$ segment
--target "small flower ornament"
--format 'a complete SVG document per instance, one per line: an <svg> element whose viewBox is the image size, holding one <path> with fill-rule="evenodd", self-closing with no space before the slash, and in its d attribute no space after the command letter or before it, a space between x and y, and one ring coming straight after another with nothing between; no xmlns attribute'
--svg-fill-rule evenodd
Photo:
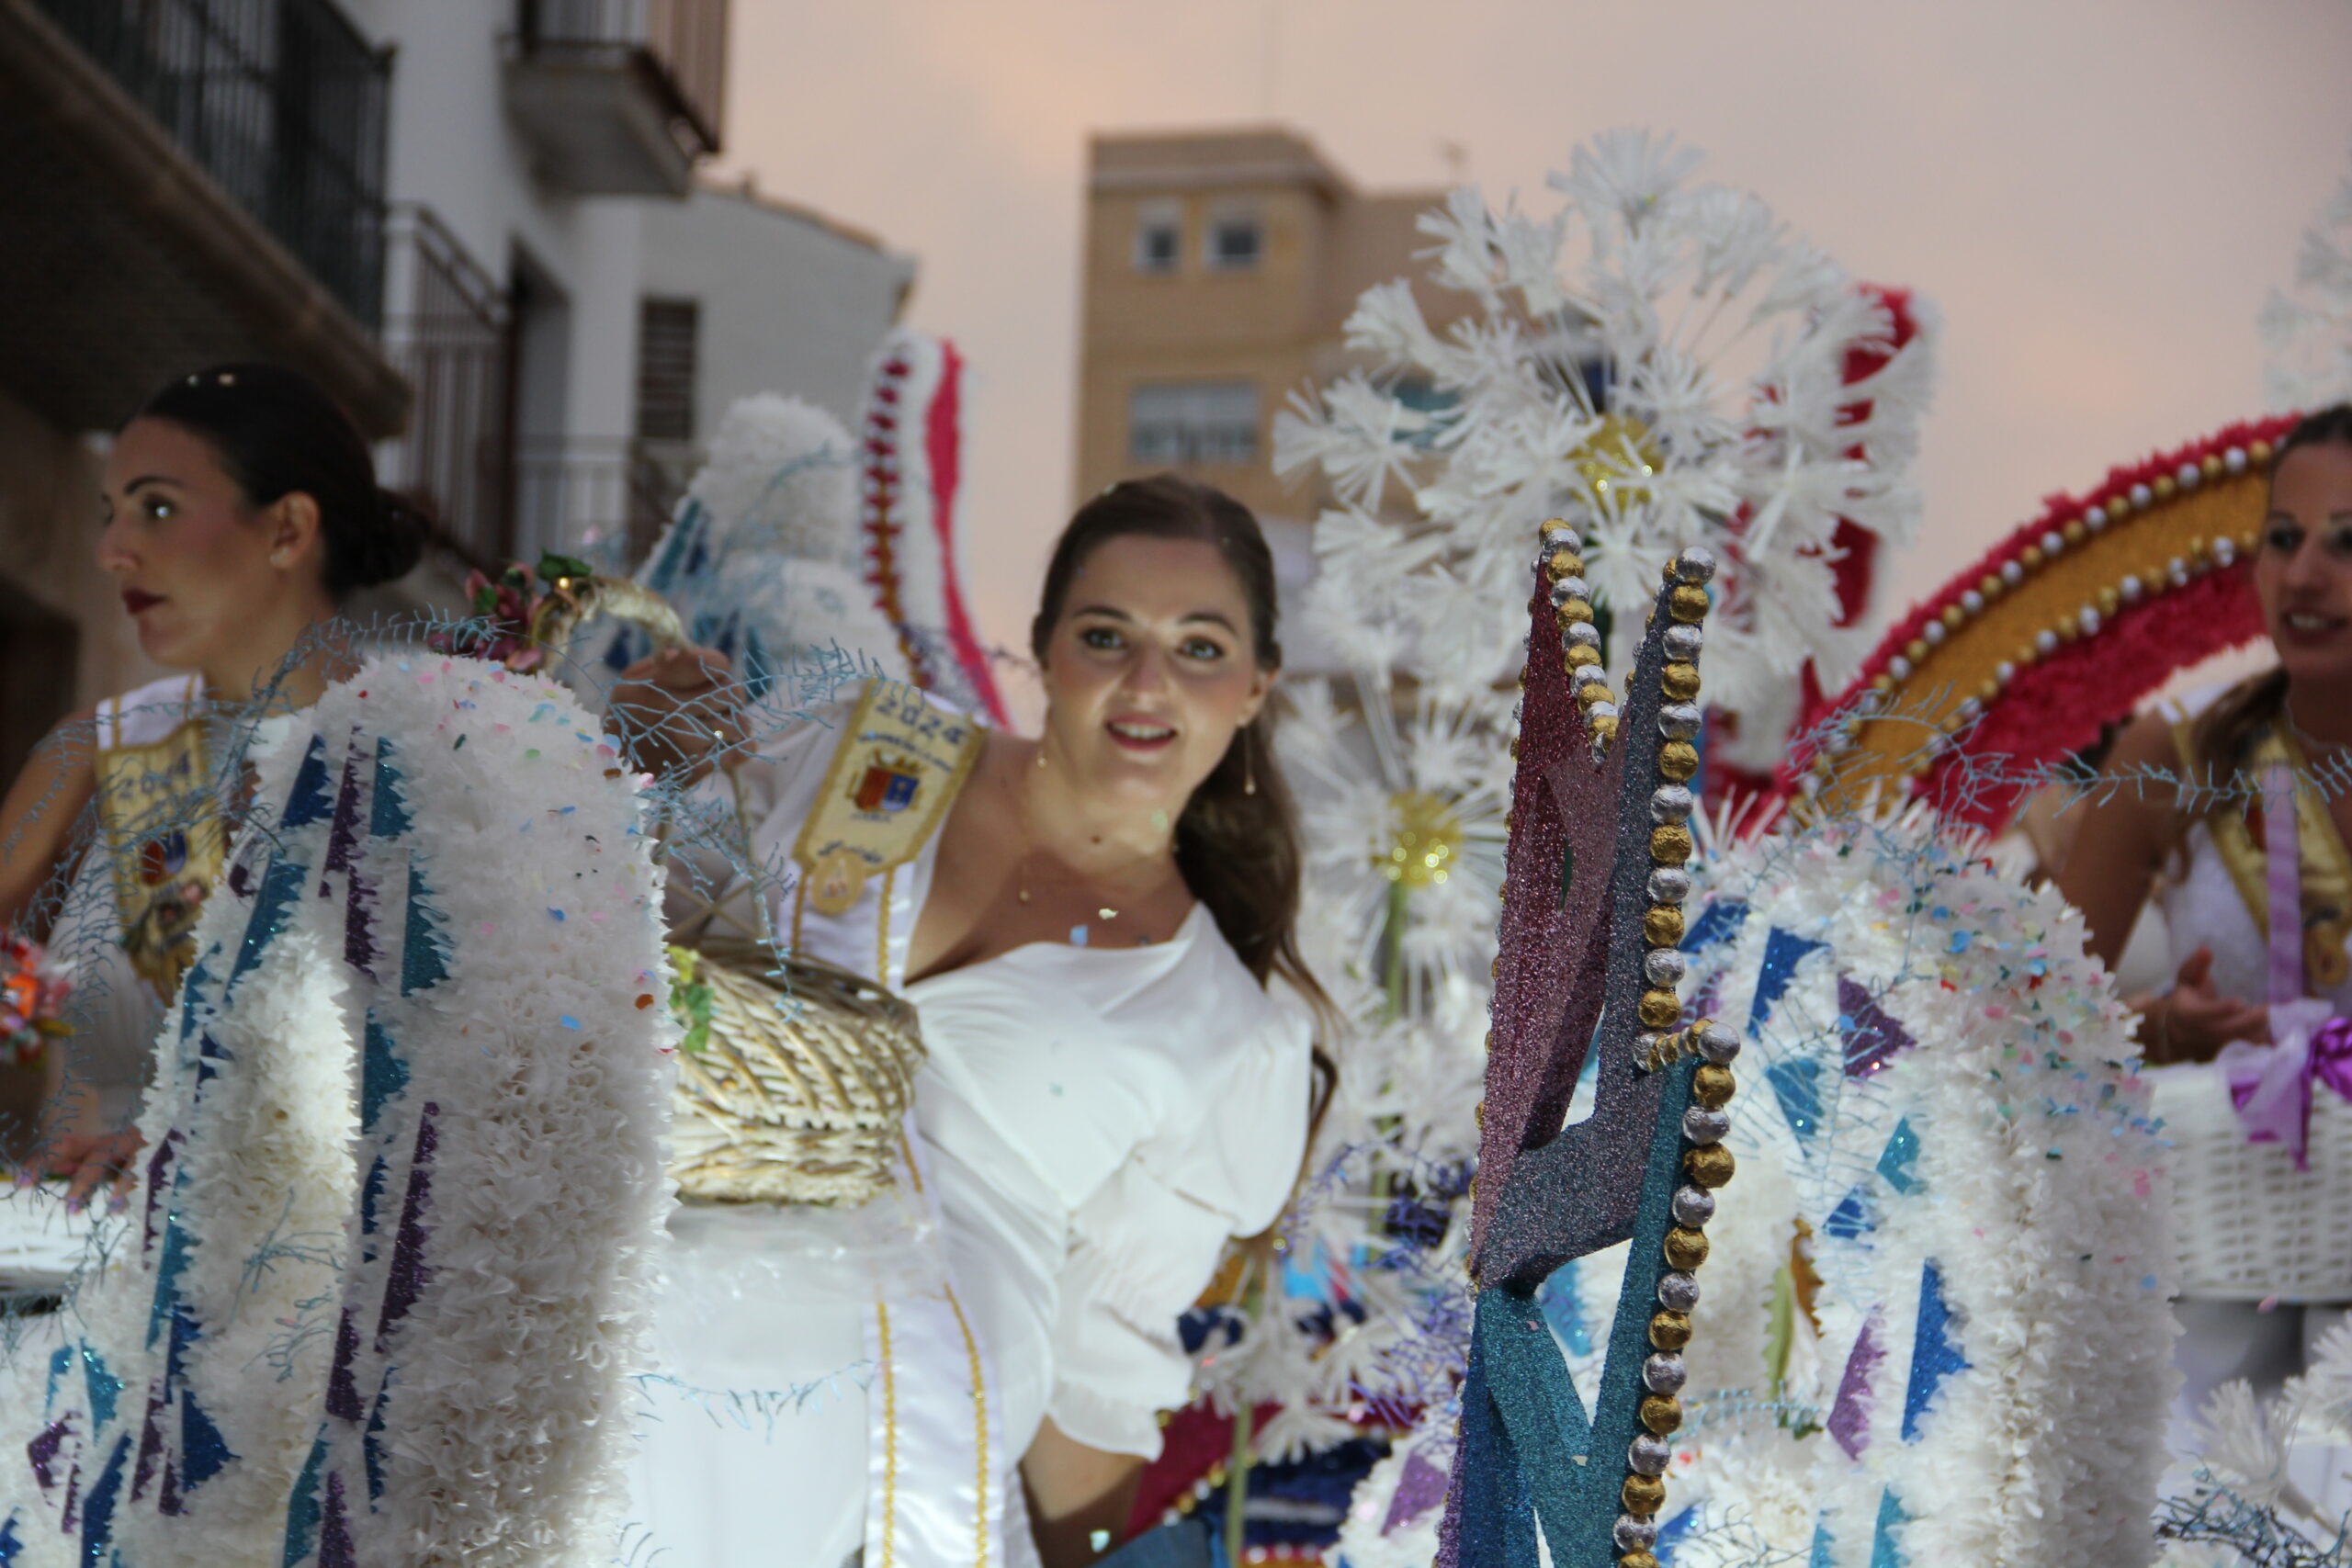
<svg viewBox="0 0 2352 1568"><path fill-rule="evenodd" d="M631 581L598 575L591 562L553 551L543 551L536 569L519 562L509 565L495 581L476 570L468 580L473 619L433 638L439 651L463 654L501 663L513 673L544 671L551 655L560 655L582 625L594 616L609 616L643 629L658 648L683 646L688 640L675 613L661 595Z"/></svg>
<svg viewBox="0 0 2352 1568"><path fill-rule="evenodd" d="M528 672L538 669L547 660L548 645L535 632L554 607L577 611L580 589L594 579L594 569L589 562L552 551L544 551L536 569L520 562L512 563L494 580L478 570L469 574L467 585L474 622L435 639L443 651L467 654L503 663L513 672Z"/></svg>
<svg viewBox="0 0 2352 1568"><path fill-rule="evenodd" d="M28 1066L40 1063L50 1041L74 1032L62 1015L73 987L62 966L51 959L41 945L13 933L0 940L0 1065Z"/></svg>

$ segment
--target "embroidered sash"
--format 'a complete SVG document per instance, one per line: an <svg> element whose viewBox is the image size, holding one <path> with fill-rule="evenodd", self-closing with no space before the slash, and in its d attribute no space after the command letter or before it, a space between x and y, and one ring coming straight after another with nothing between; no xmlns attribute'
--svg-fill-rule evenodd
<svg viewBox="0 0 2352 1568"><path fill-rule="evenodd" d="M162 1000L169 1001L192 958L194 931L206 896L224 867L226 839L208 752L197 677L163 681L101 704L97 714L96 804L116 892L122 943L134 970Z"/></svg>
<svg viewBox="0 0 2352 1568"><path fill-rule="evenodd" d="M1002 1568L1012 1457L1003 1450L994 1368L951 1282L936 1292L897 1292L876 1301L864 1323L867 1354L876 1371L869 1392L869 1483L863 1562L870 1568ZM889 925L893 874L920 855L978 760L987 731L971 718L933 708L920 691L894 681L870 681L834 747L822 784L797 839L793 856L802 874L793 897L792 940L797 945L807 914L835 922L863 921L869 907L876 927L869 942L849 931L836 951L869 953L872 976L887 987L894 981ZM910 1140L905 1145L906 1193L927 1212L934 1235L940 1224L937 1198ZM877 876L879 897L862 897Z"/></svg>
<svg viewBox="0 0 2352 1568"><path fill-rule="evenodd" d="M867 1355L876 1371L869 1392L869 1483L863 1562L869 1568L1004 1568L1009 1485L1018 1484L1001 1437L995 1371L950 1280L939 1292L907 1293L878 1301L864 1323ZM911 1143L906 1156L914 1191L938 1222L936 1200L927 1189Z"/></svg>
<svg viewBox="0 0 2352 1568"><path fill-rule="evenodd" d="M870 878L915 860L978 759L986 730L969 718L934 709L915 688L888 680L868 682L836 748L814 806L797 840L793 856L803 873L801 897L820 914L838 917L852 908Z"/></svg>
<svg viewBox="0 0 2352 1568"><path fill-rule="evenodd" d="M2341 985L2352 968L2345 942L2352 931L2352 857L2323 796L2305 784L2310 767L2302 750L2280 726L2272 725L2256 738L2244 764L2245 773L2260 778L2278 766L2290 770L2295 780L2293 825L2278 840L2295 845L2300 864L2303 979L2311 992L2329 991ZM2204 818L2211 839L2259 932L2269 942L2271 894L2269 868L2264 848L2256 844L2243 811L2222 808ZM2196 765L2188 722L2174 726L2176 744L2186 765Z"/></svg>

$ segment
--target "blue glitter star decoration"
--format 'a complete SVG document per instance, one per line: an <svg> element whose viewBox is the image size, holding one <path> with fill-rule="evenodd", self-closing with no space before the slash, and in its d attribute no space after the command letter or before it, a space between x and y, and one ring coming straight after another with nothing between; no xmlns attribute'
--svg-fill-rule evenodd
<svg viewBox="0 0 2352 1568"><path fill-rule="evenodd" d="M1473 1235L1473 1273L1479 1286L1455 1463L1439 1561L1446 1568L1520 1568L1537 1560L1537 1529L1555 1562L1656 1568L1670 1439L1683 1414L1677 1399L1715 1187L1729 1178L1733 1159L1722 1145L1738 1034L1709 1021L1685 1022L1679 995L1699 725L1697 663L1713 562L1695 548L1669 563L1620 707L1604 677L1575 531L1545 524L1526 664ZM1596 1394L1589 1410L1563 1360L1541 1297L1544 1280L1570 1261L1626 1240L1632 1243ZM1599 1054L1593 1115L1562 1126L1589 1049ZM1739 918L1726 908L1703 938L1721 941Z"/></svg>

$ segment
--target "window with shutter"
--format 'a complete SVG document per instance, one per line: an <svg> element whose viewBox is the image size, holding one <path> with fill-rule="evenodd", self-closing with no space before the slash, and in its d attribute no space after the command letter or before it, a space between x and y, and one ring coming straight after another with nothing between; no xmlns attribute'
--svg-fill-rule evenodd
<svg viewBox="0 0 2352 1568"><path fill-rule="evenodd" d="M695 385L696 380L699 309L697 301L647 299L641 302L637 388L636 434L641 441L690 442L695 438Z"/></svg>

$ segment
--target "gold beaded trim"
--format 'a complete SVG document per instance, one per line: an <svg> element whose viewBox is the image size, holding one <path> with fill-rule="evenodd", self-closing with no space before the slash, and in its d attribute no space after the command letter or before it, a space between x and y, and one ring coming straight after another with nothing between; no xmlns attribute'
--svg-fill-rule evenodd
<svg viewBox="0 0 2352 1568"><path fill-rule="evenodd" d="M1704 583L1711 563L1698 570L1680 558L1668 566L1668 612L1677 625L1668 634L1689 642L1686 649L1668 644L1669 660L1660 671L1663 742L1657 754L1661 784L1652 797L1650 904L1643 915L1645 988L1638 1006L1645 1033L1637 1043L1637 1062L1657 1071L1691 1054L1711 1054L1694 1073L1692 1101L1712 1112L1730 1098L1731 1074L1711 1057L1724 1055L1727 1033L1707 1019L1680 1029L1679 947L1687 928L1681 905L1690 886L1683 868L1696 847L1686 819L1697 807L1684 784L1696 773L1699 758L1690 737L1700 689L1696 633L1710 606ZM1678 1382L1650 1387L1638 1410L1644 1431L1630 1450L1619 1496L1624 1511L1616 1529L1619 1568L1657 1568L1655 1520L1668 1495L1664 1479L1635 1466L1636 1456L1645 1448L1654 1465L1659 1446L1683 1424ZM1692 1330L1685 1296L1668 1297L1668 1286L1690 1275L1704 1262L1710 1247L1702 1225L1712 1213L1688 1210L1679 1191L1675 1224L1663 1240L1662 1255L1668 1269L1648 1329L1650 1343L1662 1356L1674 1356L1689 1344ZM1716 1142L1692 1143L1693 1122L1686 1113L1684 1162L1690 1188L1711 1189L1729 1179L1729 1154ZM1712 1122L1695 1130L1719 1138Z"/></svg>
<svg viewBox="0 0 2352 1568"><path fill-rule="evenodd" d="M896 1534L896 1506L899 1461L896 1385L890 1318L887 1301L878 1300L876 1304L885 1449L882 1505L883 1521L877 1568L893 1568L893 1549Z"/></svg>
<svg viewBox="0 0 2352 1568"><path fill-rule="evenodd" d="M2018 672L2101 630L2125 609L2231 566L2257 541L2273 445L2258 439L2185 457L2168 473L2108 490L1984 573L1883 659L1880 669L1848 694L1876 694L1855 714L1815 751L1799 785L1805 795L1833 794L1849 806L1876 784L1925 778L1949 751L1949 739L2000 700Z"/></svg>
<svg viewBox="0 0 2352 1568"><path fill-rule="evenodd" d="M1555 623L1562 639L1563 670L1571 682L1595 751L1606 750L1617 729L1618 709L1606 681L1589 589L1585 581L1580 540L1562 519L1551 519L1539 530L1543 547L1542 570L1553 600ZM1579 677L1579 670L1594 671L1594 676Z"/></svg>
<svg viewBox="0 0 2352 1568"><path fill-rule="evenodd" d="M1719 1143L1735 1083L1725 1063L1738 1049L1737 1036L1707 1020L1679 1030L1683 900L1690 884L1682 869L1696 849L1689 820L1698 806L1686 784L1697 773L1700 678L1697 663L1714 562L1704 550L1683 551L1666 566L1667 660L1660 669L1658 784L1651 795L1649 904L1642 915L1644 989L1637 1005L1644 1031L1636 1044L1637 1062L1646 1070L1659 1070L1694 1052L1708 1057L1694 1072L1683 1128L1686 1182L1676 1191L1676 1223L1662 1245L1668 1269L1647 1334L1661 1360L1671 1359L1690 1342L1692 1326L1685 1306L1696 1298L1690 1274L1704 1262L1710 1247L1702 1226L1714 1210L1711 1192L1731 1178L1734 1157ZM1540 561L1561 640L1562 669L1571 683L1597 759L1618 734L1620 709L1609 687L1578 538L1562 519L1544 524ZM1679 1363L1671 1386L1650 1382L1647 1361L1639 1416L1644 1430L1628 1451L1620 1494L1625 1513L1617 1522L1618 1568L1657 1568L1654 1517L1666 1502L1666 1483L1645 1470L1663 1462L1656 1447L1683 1423ZM1483 1100L1474 1113L1483 1129Z"/></svg>
<svg viewBox="0 0 2352 1568"><path fill-rule="evenodd" d="M963 1308L951 1285L945 1289L946 1300L956 1318L967 1352L973 1400L976 1438L977 1503L975 1511L976 1533L974 1568L988 1568L989 1488L990 1472L985 1376L976 1337Z"/></svg>

